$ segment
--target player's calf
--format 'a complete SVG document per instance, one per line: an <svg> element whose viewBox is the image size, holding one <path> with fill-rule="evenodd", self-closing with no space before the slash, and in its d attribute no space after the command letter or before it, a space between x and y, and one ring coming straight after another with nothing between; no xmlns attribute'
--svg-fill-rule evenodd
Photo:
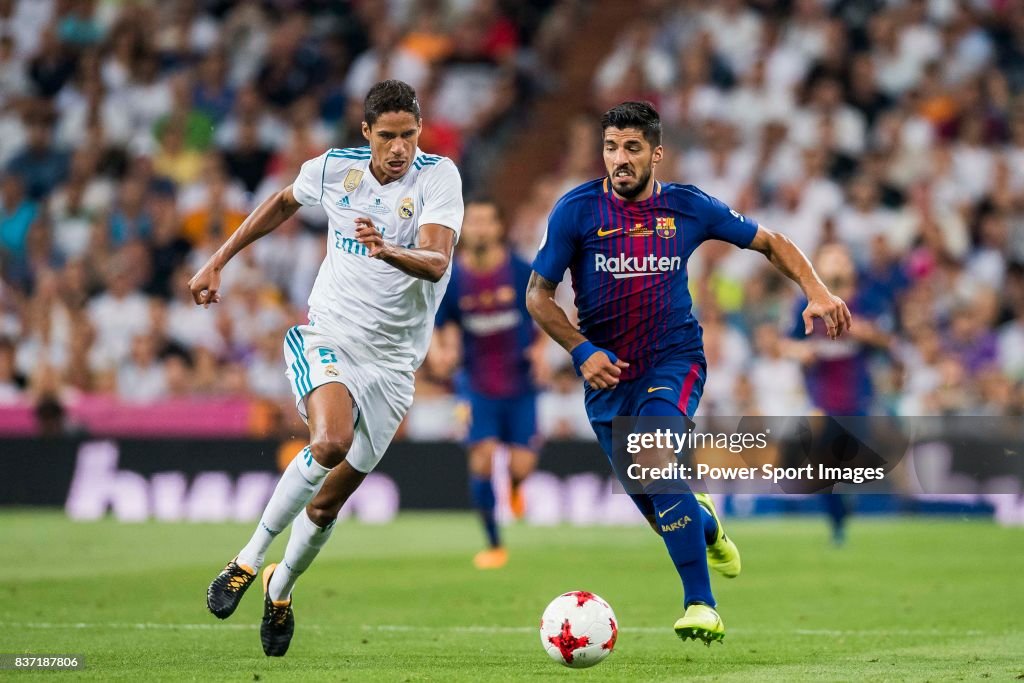
<svg viewBox="0 0 1024 683"><path fill-rule="evenodd" d="M343 462L334 467L319 490L306 508L307 515L317 526L326 527L334 522L344 504L358 488L366 477L366 473L357 470L347 462Z"/></svg>
<svg viewBox="0 0 1024 683"><path fill-rule="evenodd" d="M523 484L536 468L538 457L535 452L527 448L513 445L510 449L510 460L509 469L510 481L509 504L513 517L517 520L524 519L526 512L526 498L523 488Z"/></svg>
<svg viewBox="0 0 1024 683"><path fill-rule="evenodd" d="M714 604L708 571L705 541L701 508L690 489L684 482L667 479L641 479L645 501L645 516L656 523L655 530L661 537L682 581L685 595L684 604L699 603ZM672 449L662 448L647 448L633 455L633 463L640 466L641 471L661 468L676 461Z"/></svg>
<svg viewBox="0 0 1024 683"><path fill-rule="evenodd" d="M487 548L476 555L474 565L481 569L491 569L503 566L507 557L502 546L496 514L497 501L491 477L493 457L498 444L494 438L488 438L475 443L469 450L469 491L471 503L478 513L487 538Z"/></svg>

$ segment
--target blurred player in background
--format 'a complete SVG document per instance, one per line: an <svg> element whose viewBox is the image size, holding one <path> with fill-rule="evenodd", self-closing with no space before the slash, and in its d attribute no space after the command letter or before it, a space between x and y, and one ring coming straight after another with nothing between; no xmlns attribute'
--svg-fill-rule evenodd
<svg viewBox="0 0 1024 683"><path fill-rule="evenodd" d="M822 318L832 339L838 338L853 322L844 301L830 292L801 251L784 235L768 230L695 187L656 181L653 170L663 157L660 116L648 102L624 102L602 116L603 156L608 176L585 183L563 196L553 209L534 264L528 291L528 310L546 332L571 353L576 370L586 380L586 405L594 430L624 485L628 483L612 455L612 421L615 416L693 417L707 376L700 327L692 314L686 267L688 257L704 240L715 239L762 252L772 264L801 287L809 302L803 312L806 333L810 333L812 318ZM678 636L710 642L724 638L725 627L715 608L708 571L709 565L729 578L740 574L740 552L725 534L709 495L694 495L682 481L655 479L643 481L643 491L631 497L662 538L683 583L685 614L673 625ZM553 297L567 267L571 270L581 328L576 329ZM636 459L641 466L662 467L675 461L671 450L642 453Z"/></svg>
<svg viewBox="0 0 1024 683"><path fill-rule="evenodd" d="M381 458L413 400L413 376L428 350L434 317L450 275L450 258L464 215L458 168L449 159L422 153L417 145L422 126L419 103L411 86L393 79L373 85L365 99L362 129L368 147L332 149L303 164L295 182L263 202L188 283L197 305L219 303L220 273L229 260L246 246L277 228L302 206L322 205L328 216L327 254L309 298L309 324L290 328L283 348L298 410L309 426L309 442L286 468L250 541L213 581L208 590L208 607L217 618L229 618L255 577L274 538L294 521L282 564L266 566L263 577L265 594L261 641L267 656L284 656L293 636L292 588L329 538L340 508Z"/></svg>
<svg viewBox="0 0 1024 683"><path fill-rule="evenodd" d="M489 199L468 203L459 248L448 289L437 314L432 355L439 374L450 376L461 359L466 375L461 379L471 413L468 438L470 494L473 505L479 511L489 546L474 557L474 565L480 569L497 569L507 564L507 550L502 544L496 518L496 497L492 481L493 458L500 447L508 448L511 485L510 504L514 516L521 518L526 504L520 486L537 464L537 391L533 375L543 357L535 345L538 339L535 326L526 309L526 288L531 273L529 265L511 252L505 240L505 225L498 206Z"/></svg>
<svg viewBox="0 0 1024 683"><path fill-rule="evenodd" d="M857 417L870 415L875 393L869 366L870 358L876 351L889 349L892 344L891 335L883 329L888 299L868 296L858 287L856 266L848 248L840 242L824 245L818 252L816 261L819 274L828 288L844 300L858 317L858 323L844 339L833 342L826 340L822 323L815 320L815 333L807 337L802 318L795 319L790 335L803 365L807 391L814 408L825 415ZM831 525L833 543L839 546L844 542L851 501L849 496L829 493L822 497ZM807 304L798 301L798 310Z"/></svg>

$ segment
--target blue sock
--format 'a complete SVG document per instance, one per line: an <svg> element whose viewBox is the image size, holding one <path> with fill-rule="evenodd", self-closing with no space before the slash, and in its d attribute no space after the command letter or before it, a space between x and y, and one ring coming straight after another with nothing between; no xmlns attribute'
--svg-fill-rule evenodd
<svg viewBox="0 0 1024 683"><path fill-rule="evenodd" d="M501 546L495 516L496 499L491 479L470 474L470 496L473 504L480 514L483 522L490 546L495 547Z"/></svg>
<svg viewBox="0 0 1024 683"><path fill-rule="evenodd" d="M833 541L837 544L842 544L845 539L845 532L846 522L849 512L845 498L840 494L831 493L827 494L823 494L824 498L825 507L831 522Z"/></svg>
<svg viewBox="0 0 1024 683"><path fill-rule="evenodd" d="M704 536L706 545L710 546L714 542L718 532L718 525L715 519L703 506L699 506L702 519Z"/></svg>
<svg viewBox="0 0 1024 683"><path fill-rule="evenodd" d="M651 498L656 514L656 521L669 554L679 573L684 589L684 605L701 602L713 607L716 603L712 594L706 556L706 524L702 517L702 509L691 492L682 484L665 480L657 480L644 487L644 492Z"/></svg>

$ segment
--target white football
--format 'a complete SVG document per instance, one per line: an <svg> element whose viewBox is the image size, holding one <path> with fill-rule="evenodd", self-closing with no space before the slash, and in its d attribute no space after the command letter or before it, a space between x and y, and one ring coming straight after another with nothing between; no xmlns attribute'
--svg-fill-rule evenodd
<svg viewBox="0 0 1024 683"><path fill-rule="evenodd" d="M570 668L584 668L593 666L604 660L612 651L616 642L618 631L617 621L610 605L600 597L587 591L571 591L556 597L546 608L541 619L540 638L547 654L556 661Z"/></svg>

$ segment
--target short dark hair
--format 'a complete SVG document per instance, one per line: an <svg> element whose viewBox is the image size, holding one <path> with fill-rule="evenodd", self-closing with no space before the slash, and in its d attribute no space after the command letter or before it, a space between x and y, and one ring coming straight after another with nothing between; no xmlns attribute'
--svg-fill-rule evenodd
<svg viewBox="0 0 1024 683"><path fill-rule="evenodd" d="M505 223L505 218L503 209L493 196L485 194L473 196L465 202L465 206L467 207L474 204L479 205L490 206L494 208L497 219L504 227Z"/></svg>
<svg viewBox="0 0 1024 683"><path fill-rule="evenodd" d="M364 102L364 119L369 126L373 125L382 114L390 112L408 112L414 115L416 121L420 122L421 114L419 103L414 88L402 81L390 79L376 83L369 91Z"/></svg>
<svg viewBox="0 0 1024 683"><path fill-rule="evenodd" d="M660 116L652 104L646 101L626 101L612 108L603 114L601 118L602 133L610 127L621 129L633 128L639 130L647 141L653 146L661 145L662 131Z"/></svg>

